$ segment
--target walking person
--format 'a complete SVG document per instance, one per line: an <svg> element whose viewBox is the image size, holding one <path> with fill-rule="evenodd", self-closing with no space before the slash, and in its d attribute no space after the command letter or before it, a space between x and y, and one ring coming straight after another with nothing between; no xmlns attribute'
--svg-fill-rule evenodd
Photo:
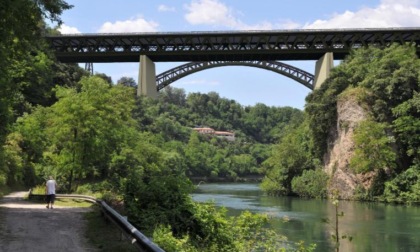
<svg viewBox="0 0 420 252"><path fill-rule="evenodd" d="M57 184L53 177L49 175L49 179L46 183L46 198L47 204L46 208L48 209L49 208L53 209L53 207L55 199L56 190Z"/></svg>

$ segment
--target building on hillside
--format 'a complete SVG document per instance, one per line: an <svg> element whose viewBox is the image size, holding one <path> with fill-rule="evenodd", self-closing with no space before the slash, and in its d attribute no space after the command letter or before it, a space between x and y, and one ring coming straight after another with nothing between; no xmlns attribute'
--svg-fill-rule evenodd
<svg viewBox="0 0 420 252"><path fill-rule="evenodd" d="M211 134L211 135L215 133L215 130L211 128L207 127L199 128L198 126L197 128L193 128L193 130L194 130L201 134Z"/></svg>
<svg viewBox="0 0 420 252"><path fill-rule="evenodd" d="M235 134L233 132L223 131L215 131L214 135L216 135L216 137L224 138L228 140L229 141L235 141Z"/></svg>
<svg viewBox="0 0 420 252"><path fill-rule="evenodd" d="M197 128L193 128L193 130L201 134L204 134L214 136L221 138L223 138L229 141L235 141L235 135L233 132L225 131L216 131L212 128L206 127L195 127Z"/></svg>

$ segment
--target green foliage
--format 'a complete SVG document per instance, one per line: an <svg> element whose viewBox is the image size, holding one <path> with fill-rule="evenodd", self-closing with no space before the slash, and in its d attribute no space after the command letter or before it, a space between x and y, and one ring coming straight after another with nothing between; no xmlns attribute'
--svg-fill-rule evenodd
<svg viewBox="0 0 420 252"><path fill-rule="evenodd" d="M54 22L61 23L59 15L65 10L72 7L61 0L44 1L16 0L5 0L1 2L0 15L0 66L0 152L0 186L8 180L6 175L10 168L7 168L7 158L10 162L10 152L6 155L3 150L3 145L5 144L6 136L10 130L10 125L15 121L15 115L19 115L33 104L44 101L36 97L49 97L48 88L43 82L49 80L49 68L51 64L51 60L47 57L45 52L46 46L42 43L41 35L44 31L43 26L43 18L45 17Z"/></svg>
<svg viewBox="0 0 420 252"><path fill-rule="evenodd" d="M154 243L159 244L159 247L168 252L176 252L180 251L187 252L198 252L199 250L190 243L190 237L187 235L181 238L175 238L171 230L170 226L159 226L154 230L152 238L154 242Z"/></svg>
<svg viewBox="0 0 420 252"><path fill-rule="evenodd" d="M368 68L368 73L365 77L358 85L369 88L372 92L372 95L368 101L376 120L383 122L392 120L392 109L402 103L409 99L413 96L413 92L419 91L419 71L420 63L416 54L414 46L402 46L394 45L383 50L371 49L371 55L374 57L370 63Z"/></svg>
<svg viewBox="0 0 420 252"><path fill-rule="evenodd" d="M191 228L191 236L193 240L193 244L198 247L200 251L237 251L235 248L234 239L232 235L228 219L226 215L226 209L222 209L218 210L214 204L195 204L194 215L194 222Z"/></svg>
<svg viewBox="0 0 420 252"><path fill-rule="evenodd" d="M404 102L412 97L414 93L419 91L419 61L415 53L415 48L411 46L398 46L394 45L386 49L371 48L356 50L343 62L338 67L334 68L330 77L322 86L307 97L305 109L309 117L312 134L314 141L315 152L319 158L326 153L327 147L327 143L330 132L336 124L336 107L338 96L337 95L341 93L348 87L352 86L365 88L368 92L363 92L362 98L369 107L374 117L373 120L380 122L390 122L394 119L391 112L393 108Z"/></svg>
<svg viewBox="0 0 420 252"><path fill-rule="evenodd" d="M29 179L30 175L25 178L25 176L30 174L24 174L24 169L22 157L22 150L18 143L21 141L21 135L17 134L10 134L6 140L6 145L5 143L4 150L5 162L7 165L7 177L5 173L3 176L0 172L0 184L5 184L6 181L8 186L23 184L24 179Z"/></svg>
<svg viewBox="0 0 420 252"><path fill-rule="evenodd" d="M331 129L336 124L337 118L337 103L338 95L344 91L351 83L351 76L352 74L346 71L346 62L344 62L333 69L330 76L319 89L315 90L306 97L306 103L305 107L306 117L308 120L310 131L311 139L313 139L313 150L315 157L321 160L326 152L328 139Z"/></svg>
<svg viewBox="0 0 420 252"><path fill-rule="evenodd" d="M57 96L59 100L50 108L37 107L32 114L21 117L15 127L20 136L18 144L26 150L23 154L23 161L26 167L35 172L40 176L54 174L70 189L74 180L79 180L89 176L103 176L108 175L110 159L121 153L134 139L134 122L131 118L131 111L134 105L134 98L129 99L126 95L130 92L129 88L121 86L111 87L99 77L85 78L81 81L80 92L73 88L57 87ZM42 168L37 170L37 166Z"/></svg>
<svg viewBox="0 0 420 252"><path fill-rule="evenodd" d="M41 195L45 194L45 185L38 185L32 188L32 194L37 194Z"/></svg>
<svg viewBox="0 0 420 252"><path fill-rule="evenodd" d="M191 220L191 207L192 201L189 195L193 191L192 183L185 177L183 169L179 169L175 166L166 166L165 160L161 151L144 141L141 143L143 151L139 152L142 156L138 165L130 168L129 174L124 180L122 184L124 191L124 200L128 214L135 224L143 230L149 230L150 234L155 227L160 224L166 226L170 224L175 235L185 233L185 227Z"/></svg>
<svg viewBox="0 0 420 252"><path fill-rule="evenodd" d="M52 142L52 144L47 154L48 158L53 166L59 169L60 173L68 178L70 188L74 178L82 179L88 175L106 174L106 167L97 166L98 163L106 163L102 161L108 159L114 148L118 151L118 147L125 135L125 130L132 123L130 112L134 101L126 98L127 90L118 87L112 88L104 81L96 76L91 78L86 78L81 81L82 88L80 93L73 89L61 88L57 88L57 96L60 100L52 106L50 122L47 133Z"/></svg>
<svg viewBox="0 0 420 252"><path fill-rule="evenodd" d="M268 215L253 214L248 211L244 211L238 216L232 219L233 223L232 228L234 237L238 251L286 251L288 247L287 242L287 238L266 227L269 219Z"/></svg>
<svg viewBox="0 0 420 252"><path fill-rule="evenodd" d="M95 208L94 211L88 211L84 216L87 223L87 227L83 235L88 239L90 243L98 250L104 252L112 252L117 251L134 252L139 250L129 241L122 236L121 231L116 225L113 225L102 216L100 210Z"/></svg>
<svg viewBox="0 0 420 252"><path fill-rule="evenodd" d="M294 177L292 181L292 189L295 193L301 197L312 198L326 198L327 196L328 175L320 168L313 170L304 170L301 176Z"/></svg>
<svg viewBox="0 0 420 252"><path fill-rule="evenodd" d="M355 151L353 156L350 161L350 165L356 172L361 173L372 171L376 171L380 169L390 168L390 169L394 168L396 155L391 146L393 139L386 135L386 125L369 120L365 120L355 129L353 138L355 145Z"/></svg>
<svg viewBox="0 0 420 252"><path fill-rule="evenodd" d="M314 169L317 161L313 156L311 150L311 144L308 125L307 123L303 123L298 128L290 129L273 150L272 155L264 162L265 173L265 177L261 185L262 189L270 194L279 195L287 195L292 194L292 182L293 178L301 175L304 170L310 169Z"/></svg>
<svg viewBox="0 0 420 252"><path fill-rule="evenodd" d="M414 91L412 98L402 103L396 107L392 110L393 114L396 119L393 122L393 126L399 141L400 141L402 146L403 146L401 154L409 160L414 160L411 162L419 164L420 162L420 120L420 91Z"/></svg>
<svg viewBox="0 0 420 252"><path fill-rule="evenodd" d="M123 77L121 78L117 81L117 85L121 85L134 88L137 88L137 84L135 80L133 78L129 77Z"/></svg>
<svg viewBox="0 0 420 252"><path fill-rule="evenodd" d="M420 203L420 165L416 164L418 165L414 165L402 173L397 175L394 179L385 183L385 188L384 192L383 197L386 202L401 203Z"/></svg>
<svg viewBox="0 0 420 252"><path fill-rule="evenodd" d="M44 181L37 176L42 176L45 174L36 172L36 167L43 162L43 154L47 145L47 138L45 130L47 123L47 116L50 110L41 107L37 107L32 114L25 114L19 118L13 128L13 132L8 135L9 141L6 142L5 149L13 150L13 152L8 152L10 158L12 158L11 154L19 155L21 166L21 171L23 168L23 180L17 182L30 187ZM9 169L18 169L15 171L19 171L18 167L12 168L9 164ZM14 157L15 161L18 157ZM18 163L14 162L15 166Z"/></svg>
<svg viewBox="0 0 420 252"><path fill-rule="evenodd" d="M159 95L158 100L153 100L146 97L139 97L134 115L141 129L153 133L158 145L168 151L178 152L181 162L185 162L187 169L186 173L190 177L205 177L215 179L224 179L232 181L248 176L260 176L260 165L268 158L271 147L270 143L281 137L288 124L299 125L303 119L303 113L297 109L268 107L262 104L256 105L256 109L251 106L244 108L233 100L222 98L215 92L207 94L193 93L186 95L184 90L170 87L166 87ZM205 126L212 127L216 130L230 130L234 132L236 140L231 142L211 136L198 134L190 129L197 126ZM176 144L175 150L170 148ZM264 128L259 127L264 124Z"/></svg>
<svg viewBox="0 0 420 252"><path fill-rule="evenodd" d="M282 137L285 126L289 123L294 124L300 124L303 120L303 114L295 109L289 107L279 108L273 107L269 107L263 104L257 104L252 107L246 107L245 110L246 113L244 117L244 131L247 135L251 135L257 141L261 143L274 143Z"/></svg>
<svg viewBox="0 0 420 252"><path fill-rule="evenodd" d="M170 226L158 226L153 233L153 240L163 249L169 252L174 251L206 251L210 252L225 251L249 252L254 251L314 251L316 246L313 244L305 248L304 242L300 242L293 246L288 245L287 238L276 233L272 230L266 227L268 219L267 215L253 214L247 211L236 217L226 217L226 208L217 209L213 203L208 203L204 204L194 203L194 221L189 233L178 237L174 236L173 232Z"/></svg>

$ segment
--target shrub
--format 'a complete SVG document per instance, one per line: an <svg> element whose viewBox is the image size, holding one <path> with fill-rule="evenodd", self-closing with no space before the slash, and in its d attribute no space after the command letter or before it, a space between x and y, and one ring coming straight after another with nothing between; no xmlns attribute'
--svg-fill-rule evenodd
<svg viewBox="0 0 420 252"><path fill-rule="evenodd" d="M411 203L420 203L420 165L417 164L411 167L402 173L397 176L392 180L385 183L385 188L383 196L385 201L390 202L400 203L404 202Z"/></svg>
<svg viewBox="0 0 420 252"><path fill-rule="evenodd" d="M293 192L297 194L301 197L305 197L324 198L327 196L327 189L326 187L328 179L328 175L321 169L314 170L307 170L303 171L302 176L296 177L292 180L292 188Z"/></svg>
<svg viewBox="0 0 420 252"><path fill-rule="evenodd" d="M159 247L168 252L175 252L179 251L188 252L194 252L199 251L189 243L189 237L188 235L182 238L177 238L173 236L170 226L160 226L154 230L153 235L153 241L157 244L159 244Z"/></svg>

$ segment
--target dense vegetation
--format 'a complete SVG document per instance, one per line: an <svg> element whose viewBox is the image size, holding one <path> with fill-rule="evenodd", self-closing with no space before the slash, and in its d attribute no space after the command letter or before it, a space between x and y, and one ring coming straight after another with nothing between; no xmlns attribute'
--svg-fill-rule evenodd
<svg viewBox="0 0 420 252"><path fill-rule="evenodd" d="M215 92L186 94L184 90L168 87L155 99L135 96L136 82L124 76L114 84L106 74L91 75L74 64L62 64L56 61L42 38L42 34L58 32L45 26L44 18L60 23L59 14L71 6L60 0L39 1L21 0L13 1L2 1L1 16L0 71L0 185L29 187L43 183L47 175L55 175L63 191L85 193L100 192L105 199L118 203L122 202L131 221L167 251L248 251L261 249L276 251L286 247L284 239L265 228L267 217L246 212L235 218L227 217L226 212L210 203L201 205L193 201L190 196L195 187L189 178L235 180L252 176L265 176L262 186L269 193L280 195L297 195L307 197L326 197L328 178L322 170L322 158L327 150L327 142L331 128L337 123L336 100L345 95L352 95L371 112L368 119L357 128L355 138L357 149L350 165L356 172L378 171L377 181L370 191L361 191L359 197L366 200L376 197L392 202L418 202L420 197L420 98L419 93L420 63L412 46L395 46L382 50L373 48L358 50L333 71L331 76L322 87L308 96L305 112L288 107L280 108L257 104L253 106L242 106L233 100L222 98ZM235 132L235 141L199 134L191 129L197 126L206 126L218 130ZM301 242L293 250L306 251Z"/></svg>
<svg viewBox="0 0 420 252"><path fill-rule="evenodd" d="M260 165L267 157L272 144L282 137L282 129L291 123L299 124L304 116L298 109L268 107L262 104L244 107L232 100L219 97L217 93L186 95L183 90L167 88L157 100L135 96L136 82L126 77L113 84L111 78L103 74L90 75L76 65L62 64L56 61L42 38L42 34L58 32L46 27L43 18L59 23L61 12L71 7L61 0L45 1L18 0L14 1L2 1L1 16L1 39L0 110L0 185L30 187L43 184L48 174L56 177L63 192L100 193L103 198L119 206L122 201L125 211L132 222L167 251L250 251L254 249L273 250L306 250L302 242L291 248L284 238L266 228L267 216L252 214L246 211L240 217L228 217L225 210L217 208L212 203L200 204L193 201L190 195L194 187L189 177L221 178L234 180L241 176L260 175ZM236 132L235 142L199 134L190 129L196 126L206 126Z"/></svg>
<svg viewBox="0 0 420 252"><path fill-rule="evenodd" d="M361 49L354 52L343 62L333 70L331 76L321 87L310 94L306 100L304 122L299 128L289 130L274 149L272 154L264 164L266 175L262 185L268 193L286 195L295 194L307 197L321 197L326 196L325 186L328 180L322 170L321 161L328 150L328 142L337 124L337 99L354 99L369 113L368 118L357 126L354 137L355 151L349 165L357 173L375 171L377 175L372 187L367 191L360 189L357 198L365 200L381 200L389 202L420 202L420 67L420 63L414 47L409 45L401 46L394 45L386 49L373 48Z"/></svg>

